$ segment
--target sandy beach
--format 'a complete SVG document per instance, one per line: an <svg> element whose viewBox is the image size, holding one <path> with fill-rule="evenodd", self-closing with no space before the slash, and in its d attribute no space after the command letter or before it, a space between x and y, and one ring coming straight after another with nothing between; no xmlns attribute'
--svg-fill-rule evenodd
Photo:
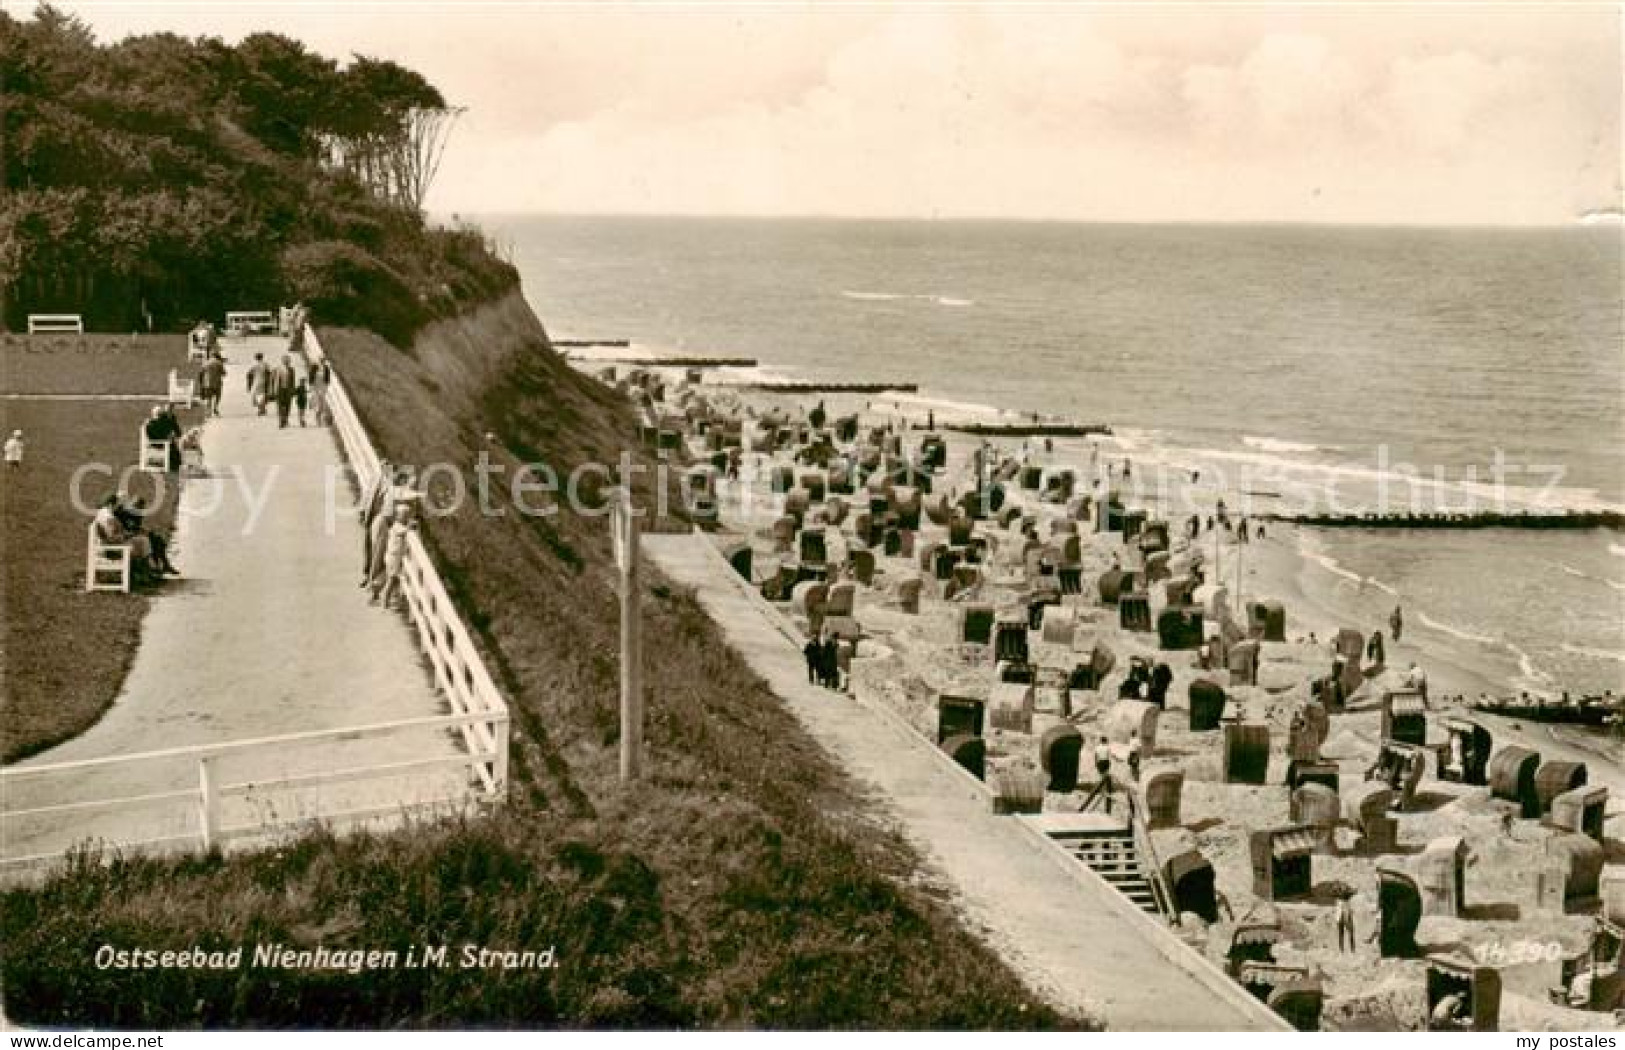
<svg viewBox="0 0 1625 1050"><path fill-rule="evenodd" d="M1098 690L1072 690L1069 715L1058 691L1036 688L1030 727L991 724L984 730L987 780L995 785L1011 773L1037 773L1044 730L1069 721L1090 745L1103 734L1111 737L1115 777L1126 777L1126 740L1114 716L1118 686L1133 658L1166 663L1174 679L1142 775L1166 768L1184 771L1180 829L1157 833L1158 851L1197 848L1212 865L1229 914L1210 925L1186 915L1178 934L1222 965L1234 922L1278 922L1284 934L1275 957L1319 975L1325 990L1323 1022L1328 1029L1407 1029L1421 1026L1423 961L1382 958L1369 938L1378 924L1376 870L1379 863L1406 868L1431 840L1459 834L1472 844L1466 909L1460 918L1424 917L1417 937L1424 950L1470 955L1508 944L1538 944L1547 954L1541 962L1505 968L1504 1027L1594 1030L1607 1017L1550 1005L1545 989L1558 982L1556 957L1584 949L1594 922L1588 914L1557 914L1535 908L1535 873L1546 867L1551 828L1520 818L1509 836L1486 790L1425 777L1412 810L1398 814L1398 853L1380 858L1355 852L1352 829L1338 830L1339 849L1314 857L1315 892L1301 900L1273 903L1254 897L1248 845L1251 830L1287 824L1286 749L1289 727L1332 662L1331 640L1340 628L1385 632L1392 596L1317 562L1300 528L1273 524L1243 544L1234 531L1204 529L1194 543L1181 534L1189 513L1246 505L1247 493L1220 489L1188 472L1154 502L1124 501L1168 519L1175 563L1201 549L1204 566L1244 601L1275 600L1286 606L1286 641L1262 643L1258 685L1229 686L1226 672L1201 669L1193 652L1159 652L1157 634L1121 629L1117 610L1098 601L1097 576L1138 556L1116 533L1095 533L1092 521L1067 525L1068 508L1006 480L1006 500L1034 520L1039 538L1074 526L1079 534L1082 590L1045 615L1073 624L1071 645L1047 643L1041 631L1029 632L1033 664L1066 671L1098 643L1114 653L1116 665ZM857 587L854 614L863 629L846 687L867 700L885 703L928 740L936 740L939 694L988 697L995 684L988 646L960 642L961 611L970 601L1000 610L1023 606L1031 585L1023 564L1019 518L1007 530L991 519L974 523L990 550L977 584L949 598L916 557L876 555L872 584ZM984 443L1049 475L1070 468L1084 493L1093 470L1144 469L1116 439L988 439L952 432L953 411L894 399L848 395L795 397L686 385L683 369L660 369L667 384L663 412L682 406L749 419L775 413L793 424L820 403L829 420L856 413L860 433L890 425L909 455L932 423L947 441L947 462L933 477L931 500L968 489L971 458ZM1381 695L1404 687L1403 672L1414 662L1425 668L1434 702L1428 740L1442 742L1447 698L1505 693L1504 686L1425 632L1411 631L1387 647L1387 661L1331 720L1321 757L1339 765L1344 792L1361 782L1379 747ZM773 533L785 503L771 488L774 468L808 472L785 449L772 454L744 453L738 478L719 481L720 545L750 544L757 584L795 557ZM1226 684L1231 716L1270 727L1269 771L1265 784L1225 783L1218 731L1189 729L1187 690L1199 676ZM1607 835L1618 840L1625 810L1625 777L1604 743L1572 730L1487 717L1497 747L1514 743L1587 764L1591 783L1609 787ZM1332 912L1338 887L1351 894L1361 944L1354 953L1338 953ZM1091 768L1072 792L1045 795L1045 812L1075 812L1095 785ZM841 567L854 544L847 527L824 528L827 564ZM924 577L919 613L904 612L897 595L900 582ZM926 516L913 543L915 552L949 537ZM1611 842L1608 868L1617 873L1625 858ZM804 609L785 605L802 629L810 626ZM1153 586L1153 619L1161 606L1160 587ZM689 449L703 459L703 442Z"/></svg>

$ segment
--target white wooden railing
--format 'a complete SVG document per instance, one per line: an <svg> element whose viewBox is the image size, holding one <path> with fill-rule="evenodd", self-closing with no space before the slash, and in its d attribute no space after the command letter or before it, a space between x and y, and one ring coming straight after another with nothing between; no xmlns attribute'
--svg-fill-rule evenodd
<svg viewBox="0 0 1625 1050"><path fill-rule="evenodd" d="M8 846L0 870L13 870L56 860L75 844L52 832L68 822L83 830L97 813L119 819L117 836L74 833L73 838L108 842L123 851L223 847L237 840L257 839L316 821L331 825L395 818L406 812L461 809L477 797L468 791L470 783L489 784L489 771L506 760L490 750L448 754L433 745L444 733L491 721L485 714L451 714L47 764L14 766L0 772L0 785L8 806L0 816L0 841ZM439 753L343 768L328 768L337 746L347 752L375 750L387 737L417 737L394 750ZM104 777L121 784L144 785L145 790L109 796L99 794L95 781ZM335 793L334 786L407 780L411 783L370 792L364 786ZM162 833L133 839L123 832L128 822ZM37 841L49 847L19 854L13 848ZM236 802L237 823L226 821L226 804ZM299 797L298 792L326 789L324 797ZM426 775L437 771L452 775L440 780Z"/></svg>
<svg viewBox="0 0 1625 1050"><path fill-rule="evenodd" d="M422 648L451 714L74 761L0 768L0 873L53 862L81 840L105 840L124 850L214 848L238 841L258 839L314 821L335 824L395 819L404 814L460 809L477 800L500 802L507 794L510 723L509 711L417 533L410 535L401 583ZM380 458L362 426L340 377L335 373L325 395L340 442L364 492L380 474ZM386 748L393 753L345 768L329 768L353 753L371 754ZM304 350L312 362L325 357L313 329L304 328ZM463 748L447 755L443 738L446 732L458 733ZM146 829L137 838L127 831L130 824Z"/></svg>
<svg viewBox="0 0 1625 1050"><path fill-rule="evenodd" d="M401 582L422 651L433 667L437 687L458 715L485 715L484 721L472 720L462 726L465 745L471 754L494 754L494 759L480 774L486 793L497 798L505 797L508 772L509 712L504 698L494 682L416 531L409 535ZM380 459L362 425L336 367L326 393L330 416L362 492L369 491L380 475ZM309 362L327 360L313 327L304 326L303 348Z"/></svg>

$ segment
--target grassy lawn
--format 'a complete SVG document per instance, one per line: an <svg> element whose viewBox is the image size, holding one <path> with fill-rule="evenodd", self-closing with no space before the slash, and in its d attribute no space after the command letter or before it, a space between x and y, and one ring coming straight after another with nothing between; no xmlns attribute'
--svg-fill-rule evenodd
<svg viewBox="0 0 1625 1050"><path fill-rule="evenodd" d="M58 336L0 334L0 393L65 394L127 394L165 396L168 370L178 369L182 379L190 378L197 369L187 361L186 336L173 334L133 336L100 335ZM229 362L231 355L230 341L223 341L222 349Z"/></svg>
<svg viewBox="0 0 1625 1050"><path fill-rule="evenodd" d="M146 402L59 402L0 400L0 432L24 431L27 450L24 467L16 471L0 469L0 580L4 617L0 648L0 694L5 707L0 722L0 756L11 762L78 734L94 723L115 699L136 648L141 619L153 597L141 594L83 593L87 514L73 505L72 478L82 464L107 464L115 472L87 475L80 489L86 507L118 488L118 476L136 462L138 429L152 407ZM53 354L27 352L23 375L55 375L64 388L82 390L121 372L99 356L68 348ZM160 492L152 477L132 470L126 489L159 508L152 520L162 531L170 531L178 490L172 480ZM162 389L163 375L149 351L145 374L159 376L136 390ZM14 378L15 353L8 350L3 359L8 382ZM184 566L184 551L175 551L176 561Z"/></svg>
<svg viewBox="0 0 1625 1050"><path fill-rule="evenodd" d="M617 780L617 617L605 521L562 511L550 519L518 515L498 485L502 517L483 517L472 505L429 521L425 535L513 707L512 783L507 806L484 820L373 838L309 838L276 853L199 860L133 861L83 866L37 888L0 895L7 1016L24 1023L159 1027L523 1027L1004 1029L1079 1026L1033 997L920 876L920 861L721 637L691 597L649 581L642 599L647 645L647 778L629 788ZM503 464L544 461L560 472L637 445L628 405L542 351L541 333L509 309L403 354L366 332L322 333L382 450L400 462L472 465L482 450ZM553 970L241 971L97 969L91 961L96 945L228 947L274 942L385 950L438 944L557 949Z"/></svg>

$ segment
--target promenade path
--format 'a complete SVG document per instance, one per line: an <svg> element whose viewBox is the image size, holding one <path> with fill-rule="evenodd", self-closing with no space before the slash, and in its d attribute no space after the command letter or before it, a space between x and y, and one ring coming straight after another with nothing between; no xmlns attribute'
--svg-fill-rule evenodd
<svg viewBox="0 0 1625 1050"><path fill-rule="evenodd" d="M1126 917L1115 892L1012 818L992 815L986 796L938 758L929 744L906 727L855 700L808 684L801 652L781 622L700 535L649 535L643 538L645 554L671 581L694 589L702 606L721 626L730 645L740 652L830 755L874 795L929 866L953 888L962 915L1037 992L1062 1009L1091 1015L1115 1030L1284 1030L1283 1021L1163 931Z"/></svg>
<svg viewBox="0 0 1625 1050"><path fill-rule="evenodd" d="M273 336L225 341L229 370L220 416L206 422L203 440L208 476L184 479L171 555L183 575L164 584L143 622L140 644L121 694L105 716L86 732L9 770L295 733L377 724L445 714L404 616L370 604L359 583L362 537L352 491L334 435L310 418L308 427L278 428L273 407L261 418L246 394L244 376L255 352L278 361L287 341ZM110 811L93 807L5 820L0 826L0 860L57 852L88 839L121 846L175 835L194 845L199 824L197 760L187 757L4 780L0 808L8 812L91 800L190 791L192 796ZM399 813L399 806L458 796L468 786L465 769L418 771L316 787L247 790L221 800L221 827L376 807ZM457 755L462 749L449 731L434 726L386 736L256 749L215 759L215 785L252 784L266 779ZM85 594L84 602L119 600L109 595Z"/></svg>

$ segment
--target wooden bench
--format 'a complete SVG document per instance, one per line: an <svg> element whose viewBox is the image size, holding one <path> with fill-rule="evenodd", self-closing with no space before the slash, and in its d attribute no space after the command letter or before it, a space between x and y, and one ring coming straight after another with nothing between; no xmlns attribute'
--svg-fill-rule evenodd
<svg viewBox="0 0 1625 1050"><path fill-rule="evenodd" d="M108 542L102 539L97 530L96 524L92 522L88 527L85 592L107 591L130 592L132 563L132 549L129 544Z"/></svg>
<svg viewBox="0 0 1625 1050"><path fill-rule="evenodd" d="M251 334L273 334L277 332L278 326L274 315L268 311L237 311L226 313L226 329L228 333L238 337L245 337Z"/></svg>
<svg viewBox="0 0 1625 1050"><path fill-rule="evenodd" d="M29 334L84 334L82 315L53 314L29 314L27 318L28 330Z"/></svg>
<svg viewBox="0 0 1625 1050"><path fill-rule="evenodd" d="M177 369L171 369L168 375L168 391L167 400L169 404L183 406L187 408L193 407L195 398L196 380L181 381Z"/></svg>
<svg viewBox="0 0 1625 1050"><path fill-rule="evenodd" d="M143 429L139 437L140 447L138 466L141 471L157 473L165 473L169 470L171 443L169 439L155 440L147 438Z"/></svg>

